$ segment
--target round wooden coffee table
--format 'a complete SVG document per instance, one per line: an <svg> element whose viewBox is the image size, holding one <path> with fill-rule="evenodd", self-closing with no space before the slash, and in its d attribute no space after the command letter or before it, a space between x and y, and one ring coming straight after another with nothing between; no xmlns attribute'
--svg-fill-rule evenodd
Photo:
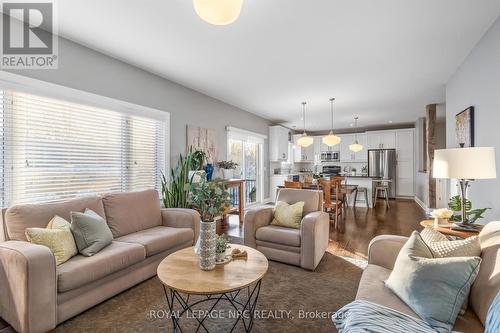
<svg viewBox="0 0 500 333"><path fill-rule="evenodd" d="M174 332L182 332L180 319L194 319L198 321L195 331L198 332L202 327L204 332L210 332L205 324L206 320L219 304L229 303L230 309L235 312L228 319L235 319L231 332L236 329L238 324L242 322L245 332L250 332L253 326L253 320L262 279L268 270L268 260L261 252L246 246L231 243L231 250L235 249L246 250L248 254L248 258L236 258L228 263L216 266L215 270L207 271L201 270L198 265L198 259L193 247L182 249L166 257L159 265L157 271L158 277L163 285L169 309L169 316L172 321ZM190 302L190 296L202 296ZM197 310L201 307L207 308L211 311Z"/></svg>

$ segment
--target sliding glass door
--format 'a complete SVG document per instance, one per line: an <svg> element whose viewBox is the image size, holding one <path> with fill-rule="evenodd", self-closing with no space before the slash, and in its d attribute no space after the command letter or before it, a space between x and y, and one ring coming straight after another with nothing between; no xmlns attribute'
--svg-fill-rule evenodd
<svg viewBox="0 0 500 333"><path fill-rule="evenodd" d="M244 137L238 136L234 135L228 135L228 159L238 163L238 167L235 172L240 178L245 180L245 201L246 205L256 204L262 202L263 198L263 169L262 154L263 144L256 140L249 137Z"/></svg>

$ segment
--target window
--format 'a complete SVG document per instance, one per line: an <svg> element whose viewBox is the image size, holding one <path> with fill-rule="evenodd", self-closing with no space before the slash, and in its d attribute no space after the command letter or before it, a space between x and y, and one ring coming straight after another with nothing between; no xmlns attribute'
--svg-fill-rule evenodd
<svg viewBox="0 0 500 333"><path fill-rule="evenodd" d="M0 206L5 207L15 204L56 201L73 197L115 191L128 191L149 188L160 189L160 174L165 168L166 121L104 109L12 91L2 91L0 95L1 100L0 119Z"/></svg>

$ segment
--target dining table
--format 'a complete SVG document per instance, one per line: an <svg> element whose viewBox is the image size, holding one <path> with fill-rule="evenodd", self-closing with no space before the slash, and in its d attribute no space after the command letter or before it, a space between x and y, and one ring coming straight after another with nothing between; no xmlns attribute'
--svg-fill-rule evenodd
<svg viewBox="0 0 500 333"><path fill-rule="evenodd" d="M345 205L349 206L350 197L357 191L358 185L350 184L342 184L341 187L341 192L342 194L347 196L347 200L344 201ZM301 184L300 188L302 189L315 190L321 190L320 186L316 183L317 184L311 183L306 183L302 182L299 184ZM277 187L277 191L280 189L285 188L284 184L279 186ZM331 187L334 187L333 183Z"/></svg>

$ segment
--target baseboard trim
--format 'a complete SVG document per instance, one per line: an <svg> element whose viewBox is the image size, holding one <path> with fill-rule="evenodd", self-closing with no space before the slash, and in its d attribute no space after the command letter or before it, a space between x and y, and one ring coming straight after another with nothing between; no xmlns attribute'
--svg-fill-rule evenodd
<svg viewBox="0 0 500 333"><path fill-rule="evenodd" d="M428 208L428 206L416 196L415 195L414 200L421 208L424 212L427 212Z"/></svg>

